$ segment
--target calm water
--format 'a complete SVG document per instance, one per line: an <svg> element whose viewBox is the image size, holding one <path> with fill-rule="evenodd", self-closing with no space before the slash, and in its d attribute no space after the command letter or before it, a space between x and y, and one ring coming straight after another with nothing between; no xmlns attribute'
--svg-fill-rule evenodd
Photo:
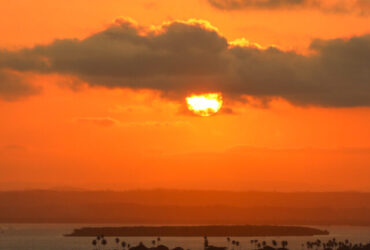
<svg viewBox="0 0 370 250"><path fill-rule="evenodd" d="M93 238L85 237L64 237L63 234L72 232L74 228L82 227L87 225L78 225L64 224L60 225L48 224L0 224L0 250L93 250L91 243ZM301 250L301 244L309 240L320 239L325 241L334 237L340 240L348 239L354 242L359 242L366 243L370 242L370 227L316 227L329 230L331 234L329 236L311 237L254 237L232 238L241 242L241 250L251 250L250 240L253 239L265 240L266 242L270 243L272 239L281 240L288 240L289 244L288 247L292 250ZM170 247L181 246L186 249L197 250L202 250L203 242L202 237L194 238L162 237L162 243ZM141 237L124 237L120 238L134 246L141 241L149 247L153 238ZM226 238L210 238L209 240L210 244L220 246L227 246ZM105 249L109 250L114 249L114 238L107 237L108 245Z"/></svg>

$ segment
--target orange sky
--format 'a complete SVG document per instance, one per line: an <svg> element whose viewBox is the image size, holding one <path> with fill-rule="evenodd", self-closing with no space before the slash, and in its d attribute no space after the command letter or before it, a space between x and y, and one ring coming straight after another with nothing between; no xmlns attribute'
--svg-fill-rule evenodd
<svg viewBox="0 0 370 250"><path fill-rule="evenodd" d="M301 106L277 96L266 107L257 101L246 103L227 95L224 101L224 107L234 112L221 112L211 117L200 117L186 113L185 100L162 95L160 90L120 88L91 87L86 80L68 73L56 72L45 74L40 71L23 71L17 68L6 68L6 74L13 74L41 90L33 95L10 100L0 96L0 189L29 188L77 187L95 189L169 188L247 190L256 189L289 191L300 190L324 191L331 190L351 190L370 191L370 107L363 105L328 107L314 103ZM206 0L165 0L151 1L101 0L49 1L42 0L0 1L1 6L0 15L0 67L2 51L15 51L41 44L46 46L56 39L76 38L83 39L108 28L117 17L130 17L142 26L160 25L164 22L193 19L206 20L218 29L218 33L229 41L244 38L263 47L274 45L284 51L294 51L305 55L311 52L308 48L314 39L350 38L370 33L370 15L353 12L341 13L311 9L259 9L221 10L214 7Z"/></svg>

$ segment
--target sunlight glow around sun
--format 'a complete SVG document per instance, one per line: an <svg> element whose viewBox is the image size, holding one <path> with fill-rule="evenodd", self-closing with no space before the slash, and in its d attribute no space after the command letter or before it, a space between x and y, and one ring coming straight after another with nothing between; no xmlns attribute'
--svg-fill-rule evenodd
<svg viewBox="0 0 370 250"><path fill-rule="evenodd" d="M221 108L223 103L222 96L221 94L217 93L210 93L206 94L198 95L193 95L186 98L187 106L188 104L188 109L194 113L200 116L204 116L205 117L210 116L218 112Z"/></svg>

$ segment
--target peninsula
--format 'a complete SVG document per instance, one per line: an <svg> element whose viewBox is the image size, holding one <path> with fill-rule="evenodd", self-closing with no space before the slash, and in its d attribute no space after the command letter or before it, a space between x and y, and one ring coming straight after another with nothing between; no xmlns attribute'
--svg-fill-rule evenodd
<svg viewBox="0 0 370 250"><path fill-rule="evenodd" d="M253 225L210 225L208 226L140 226L118 227L85 227L74 230L71 234L67 234L66 236L92 236L103 235L107 236L144 237L201 237L205 236L214 237L237 237L260 236L304 236L325 235L329 235L328 231L308 227L292 226L275 226Z"/></svg>

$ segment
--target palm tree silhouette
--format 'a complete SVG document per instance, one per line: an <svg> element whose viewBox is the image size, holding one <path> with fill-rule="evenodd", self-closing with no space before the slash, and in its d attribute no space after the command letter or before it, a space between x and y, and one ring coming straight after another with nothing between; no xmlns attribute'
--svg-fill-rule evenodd
<svg viewBox="0 0 370 250"><path fill-rule="evenodd" d="M92 244L95 248L93 249L98 249L96 248L97 246L97 240L94 239L92 242Z"/></svg>
<svg viewBox="0 0 370 250"><path fill-rule="evenodd" d="M308 240L306 243L307 249L310 249L311 248L311 244Z"/></svg>
<svg viewBox="0 0 370 250"><path fill-rule="evenodd" d="M120 244L118 243L120 243L120 239L119 238L115 238L115 241L117 245L117 250L120 248Z"/></svg>
<svg viewBox="0 0 370 250"><path fill-rule="evenodd" d="M254 240L255 245L255 249L257 249L258 245L259 240L258 242L258 240Z"/></svg>
<svg viewBox="0 0 370 250"><path fill-rule="evenodd" d="M204 236L204 247L205 249L208 248L209 245L208 242L207 236Z"/></svg>
<svg viewBox="0 0 370 250"><path fill-rule="evenodd" d="M96 240L97 249L99 250L101 245L101 236L99 235L97 236L95 242Z"/></svg>
<svg viewBox="0 0 370 250"><path fill-rule="evenodd" d="M276 240L272 240L272 243L275 248L277 245L277 244Z"/></svg>
<svg viewBox="0 0 370 250"><path fill-rule="evenodd" d="M317 239L316 242L317 249L321 247L321 240Z"/></svg>
<svg viewBox="0 0 370 250"><path fill-rule="evenodd" d="M258 242L257 244L257 248L260 249L261 249L261 243Z"/></svg>
<svg viewBox="0 0 370 250"><path fill-rule="evenodd" d="M285 240L281 242L282 248L285 249L286 249L286 247L288 244L289 243Z"/></svg>
<svg viewBox="0 0 370 250"><path fill-rule="evenodd" d="M125 249L126 245L126 242L124 241L121 242L122 249Z"/></svg>
<svg viewBox="0 0 370 250"><path fill-rule="evenodd" d="M104 239L104 235L101 241L102 246L103 244L103 248L104 250L104 246L107 245L107 241L108 240Z"/></svg>

